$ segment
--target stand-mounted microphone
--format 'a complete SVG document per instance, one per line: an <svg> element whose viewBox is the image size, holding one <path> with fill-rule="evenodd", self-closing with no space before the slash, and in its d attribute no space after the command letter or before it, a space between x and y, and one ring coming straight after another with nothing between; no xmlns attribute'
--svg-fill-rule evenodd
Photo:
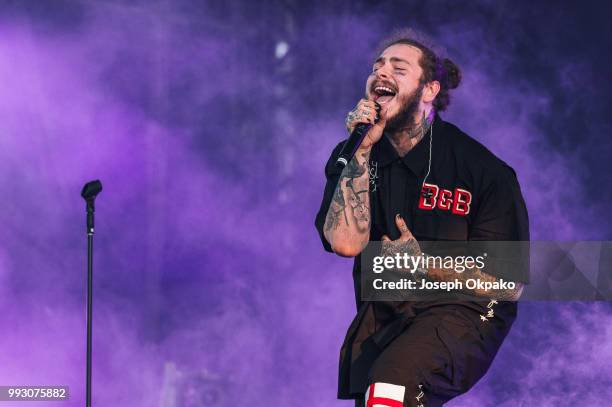
<svg viewBox="0 0 612 407"><path fill-rule="evenodd" d="M87 221L87 234L94 234L94 218L95 204L94 206L95 199L98 194L102 189L102 185L99 179L86 183L82 190L81 195L86 201Z"/></svg>
<svg viewBox="0 0 612 407"><path fill-rule="evenodd" d="M86 366L86 407L91 407L91 383L92 361L92 306L93 254L93 247L95 198L102 189L102 185L99 179L86 183L82 190L81 195L86 201L87 221L88 249L87 297L87 315L86 320L87 329Z"/></svg>

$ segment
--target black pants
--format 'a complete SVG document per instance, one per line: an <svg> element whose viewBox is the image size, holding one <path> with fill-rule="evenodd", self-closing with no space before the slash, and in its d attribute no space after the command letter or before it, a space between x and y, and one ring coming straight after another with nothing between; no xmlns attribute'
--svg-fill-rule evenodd
<svg viewBox="0 0 612 407"><path fill-rule="evenodd" d="M478 323L457 312L451 312L442 316L438 313L424 314L414 319L408 328L386 346L377 358L370 370L368 379L370 384L379 382L405 386L404 407L438 407L453 398L467 391L483 376L490 365L501 343L498 330L487 322ZM363 398L356 401L355 407L365 407L365 402Z"/></svg>

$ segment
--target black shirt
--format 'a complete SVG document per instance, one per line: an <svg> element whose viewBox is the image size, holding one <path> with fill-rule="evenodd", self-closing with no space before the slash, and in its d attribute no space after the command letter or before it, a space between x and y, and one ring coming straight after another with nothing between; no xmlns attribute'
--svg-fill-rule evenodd
<svg viewBox="0 0 612 407"><path fill-rule="evenodd" d="M395 214L401 214L416 240L433 241L441 240L456 241L478 240L483 241L529 241L529 225L527 212L515 171L481 144L450 123L443 121L437 114L432 125L433 135L429 131L420 142L403 157L399 157L395 149L385 135L374 145L370 158L370 194L371 220L370 241L379 241L384 234L396 240L401 234L395 224ZM341 172L334 164L345 141L336 146L325 168L327 181L323 198L315 223L326 251L333 252L323 234L323 228L327 212ZM426 181L427 189L437 193L435 207L431 208L433 201L422 197L421 187L428 170L431 145L431 169ZM491 274L514 281L527 283L530 279L527 270L523 268L518 275L504 276L493 270ZM453 205L456 196L462 202ZM359 268L359 260L354 265Z"/></svg>
<svg viewBox="0 0 612 407"><path fill-rule="evenodd" d="M403 217L412 233L418 241L466 241L470 240L493 241L529 241L528 214L514 170L481 144L450 123L444 121L436 114L430 132L403 157L399 157L395 149L385 135L373 147L369 161L371 222L370 241L379 241L384 234L394 240L401 236L394 219L398 213ZM354 264L353 275L358 315L349 330L344 347L366 321L356 319L372 317L376 319L375 324L377 331L406 308L406 303L373 303L373 312L367 312L361 299L360 256L356 256ZM322 202L315 223L325 249L331 252L331 247L325 238L323 232L326 215L342 171L334 165L345 141L335 147L325 167L327 181ZM516 316L516 302L502 302L496 307L495 322L510 325ZM485 302L460 303L474 319L485 310ZM529 282L528 269L523 269L519 274L503 275L493 269L491 274L513 281ZM424 198L421 193L421 187L426 176L426 188L432 192L436 200ZM443 305L438 301L409 305L422 309ZM340 395L349 393L348 389L342 389L342 365ZM430 153L432 166L429 170Z"/></svg>

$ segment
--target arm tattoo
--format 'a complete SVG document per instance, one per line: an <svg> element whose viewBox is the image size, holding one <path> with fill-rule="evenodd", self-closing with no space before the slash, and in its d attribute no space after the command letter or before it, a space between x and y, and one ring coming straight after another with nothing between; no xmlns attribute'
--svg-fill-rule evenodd
<svg viewBox="0 0 612 407"><path fill-rule="evenodd" d="M368 231L370 226L369 185L369 180L368 163L370 152L363 152L359 157L355 156L343 170L339 180L326 218L325 231L336 230L343 222L345 226L349 226L355 223L358 233L364 233Z"/></svg>

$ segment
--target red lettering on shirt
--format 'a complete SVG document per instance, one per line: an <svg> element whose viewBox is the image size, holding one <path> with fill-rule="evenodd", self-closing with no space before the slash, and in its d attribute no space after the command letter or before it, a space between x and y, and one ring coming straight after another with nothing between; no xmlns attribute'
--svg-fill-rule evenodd
<svg viewBox="0 0 612 407"><path fill-rule="evenodd" d="M472 199L472 195L470 191L462 188L454 188L453 191L441 188L437 185L424 183L422 188L422 192L419 198L419 209L432 211L436 208L443 210L450 211L454 214L464 216L468 215L470 211Z"/></svg>
<svg viewBox="0 0 612 407"><path fill-rule="evenodd" d="M444 210L450 210L453 199L451 199L453 195L453 192L449 190L445 189L441 189L439 195L438 208Z"/></svg>
<svg viewBox="0 0 612 407"><path fill-rule="evenodd" d="M452 208L452 213L455 214L464 216L469 214L471 201L472 201L472 194L468 191L464 189L459 188L455 188L454 200Z"/></svg>
<svg viewBox="0 0 612 407"><path fill-rule="evenodd" d="M425 210L433 210L436 206L437 199L439 188L437 185L424 183L422 188L422 192L419 199L419 208Z"/></svg>

